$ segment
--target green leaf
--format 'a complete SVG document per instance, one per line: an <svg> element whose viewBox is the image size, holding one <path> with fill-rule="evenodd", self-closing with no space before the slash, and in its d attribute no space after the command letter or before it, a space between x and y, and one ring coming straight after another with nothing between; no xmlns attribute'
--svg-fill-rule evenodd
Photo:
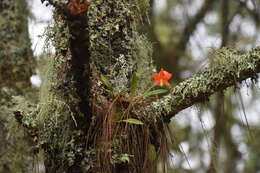
<svg viewBox="0 0 260 173"><path fill-rule="evenodd" d="M113 91L113 89L112 85L108 79L103 75L101 73L101 82L106 86L107 86L110 91Z"/></svg>
<svg viewBox="0 0 260 173"><path fill-rule="evenodd" d="M130 97L134 96L137 90L137 86L138 80L136 73L134 72L132 75L131 80L130 93Z"/></svg>
<svg viewBox="0 0 260 173"><path fill-rule="evenodd" d="M125 120L121 120L118 122L126 122L127 123L139 125L143 125L144 123L141 121L137 119L131 118Z"/></svg>
<svg viewBox="0 0 260 173"><path fill-rule="evenodd" d="M148 159L151 161L155 161L157 157L156 149L154 145L152 144L148 144Z"/></svg>
<svg viewBox="0 0 260 173"><path fill-rule="evenodd" d="M158 90L149 91L143 94L143 97L146 97L154 95L163 94L168 92L170 90L164 89L156 89Z"/></svg>

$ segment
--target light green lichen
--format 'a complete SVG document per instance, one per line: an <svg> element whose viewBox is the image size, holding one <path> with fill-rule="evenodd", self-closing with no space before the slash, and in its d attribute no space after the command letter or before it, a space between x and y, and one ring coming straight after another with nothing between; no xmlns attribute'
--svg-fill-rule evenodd
<svg viewBox="0 0 260 173"><path fill-rule="evenodd" d="M138 61L137 66L136 72L138 79L138 83L140 91L143 91L143 89L147 88L151 82L151 74L156 71L156 70L153 63L152 54L152 45L149 41L145 35L140 35L136 33L134 36L133 43L134 41L135 48L133 52L133 58L137 63Z"/></svg>
<svg viewBox="0 0 260 173"><path fill-rule="evenodd" d="M117 94L125 90L129 87L129 80L133 72L137 71L138 76L142 81L140 88L147 84L149 77L145 76L151 73L152 65L151 55L152 55L151 45L145 36L139 36L136 32L136 27L139 17L137 11L142 9L144 13L146 13L149 5L146 0L139 0L134 3L126 2L123 3L119 1L114 2L110 1L105 2L100 0L92 3L88 12L89 16L90 46L92 64L93 68L103 72L103 75L107 76L113 85ZM113 5L113 10L107 7Z"/></svg>
<svg viewBox="0 0 260 173"><path fill-rule="evenodd" d="M133 26L131 22L134 20L134 13L130 10L132 7L131 3L116 1L109 1L105 2L100 0L92 3L88 11L89 17L90 46L92 65L100 71L104 72L103 74L109 77L109 80L114 84L112 85L116 88L116 92L120 93L124 89L128 87L129 83L129 79L134 70L135 62L133 62L131 53L133 48L133 42L131 41L133 36ZM109 8L111 6L115 7L113 9Z"/></svg>

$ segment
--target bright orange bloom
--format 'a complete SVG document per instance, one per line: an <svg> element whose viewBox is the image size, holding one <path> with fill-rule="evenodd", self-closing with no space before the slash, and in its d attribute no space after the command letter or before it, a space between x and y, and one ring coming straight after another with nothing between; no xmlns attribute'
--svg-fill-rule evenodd
<svg viewBox="0 0 260 173"><path fill-rule="evenodd" d="M156 86L160 85L161 86L165 85L167 86L171 86L169 82L168 81L172 76L172 74L166 71L165 71L162 67L158 75L157 73L152 74L153 79L156 80L153 86L153 87Z"/></svg>

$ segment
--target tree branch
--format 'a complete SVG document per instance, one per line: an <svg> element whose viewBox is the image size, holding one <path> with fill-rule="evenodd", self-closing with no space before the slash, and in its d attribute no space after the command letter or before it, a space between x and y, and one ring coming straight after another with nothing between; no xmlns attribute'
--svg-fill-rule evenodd
<svg viewBox="0 0 260 173"><path fill-rule="evenodd" d="M258 9L260 7L255 6L255 9L252 9L248 8L247 3L243 1L240 0L239 2L241 6L245 8L250 16L255 20L257 25L258 25L258 24L260 17L260 13Z"/></svg>
<svg viewBox="0 0 260 173"><path fill-rule="evenodd" d="M155 109L161 116L162 114L165 121L169 121L173 117L180 111L193 105L200 102L207 101L211 95L218 91L221 91L231 86L237 85L235 84L249 78L257 79L257 75L260 71L260 47L258 47L247 53L241 53L237 51L233 51L226 48L221 49L214 54L215 58L213 58L214 62L214 66L212 68L208 68L203 71L184 81L180 83L171 90L169 95L163 97L163 98L152 104Z"/></svg>
<svg viewBox="0 0 260 173"><path fill-rule="evenodd" d="M177 78L179 78L180 74L180 70L178 66L178 62L181 57L184 53L185 51L191 36L192 36L198 25L201 21L211 9L214 4L217 1L215 0L205 0L203 5L202 6L198 11L187 23L183 29L183 32L181 33L177 43L175 45L170 53L169 60L169 67L170 67L175 70L171 71L174 73Z"/></svg>
<svg viewBox="0 0 260 173"><path fill-rule="evenodd" d="M183 32L176 46L177 50L185 50L188 42L191 36L195 30L197 26L200 22L205 16L207 13L212 7L215 1L216 0L205 0L204 4L194 17L187 23L183 30Z"/></svg>

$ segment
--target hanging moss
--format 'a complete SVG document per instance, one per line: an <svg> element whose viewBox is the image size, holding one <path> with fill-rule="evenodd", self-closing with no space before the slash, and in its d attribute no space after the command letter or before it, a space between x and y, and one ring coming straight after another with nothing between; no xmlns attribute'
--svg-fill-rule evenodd
<svg viewBox="0 0 260 173"><path fill-rule="evenodd" d="M58 8L54 10L54 24L49 27L49 31L47 32L48 40L52 41L56 51L55 55L49 57L45 66L43 77L43 85L40 94L40 103L36 112L35 110L35 115L30 115L36 117L35 121L39 130L38 137L38 145L44 150L45 156L45 164L47 172L60 171L64 171L82 169L75 165L80 165L82 155L82 151L85 145L86 136L82 133L86 131L89 120L91 116L87 101L88 99L88 81L89 76L88 71L89 57L88 46L87 21L85 16L71 16L64 12L65 9Z"/></svg>

